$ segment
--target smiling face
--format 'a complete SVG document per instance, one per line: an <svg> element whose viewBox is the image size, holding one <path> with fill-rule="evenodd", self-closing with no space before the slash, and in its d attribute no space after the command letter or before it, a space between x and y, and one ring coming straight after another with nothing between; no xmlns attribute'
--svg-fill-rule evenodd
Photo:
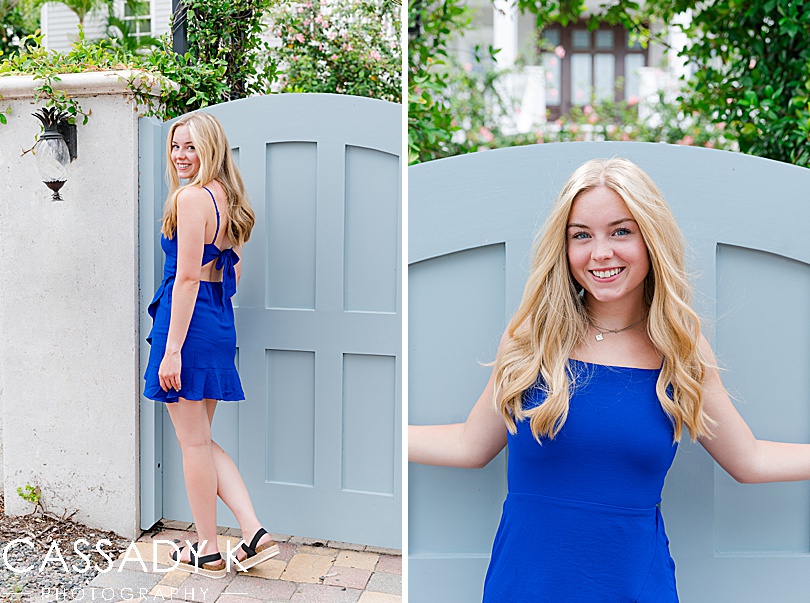
<svg viewBox="0 0 810 603"><path fill-rule="evenodd" d="M570 271L576 281L585 289L588 300L603 303L618 301L643 304L644 294L644 283L650 269L649 255L638 225L619 194L604 185L580 193L573 204L568 221L567 234L567 252Z"/></svg>
<svg viewBox="0 0 810 603"><path fill-rule="evenodd" d="M172 138L171 151L171 159L179 178L187 180L192 178L200 171L200 160L190 136L189 130L186 125L182 125L175 128Z"/></svg>

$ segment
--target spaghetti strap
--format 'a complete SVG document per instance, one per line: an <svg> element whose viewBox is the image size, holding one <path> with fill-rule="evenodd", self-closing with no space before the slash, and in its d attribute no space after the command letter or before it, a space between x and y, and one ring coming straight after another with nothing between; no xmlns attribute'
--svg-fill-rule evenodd
<svg viewBox="0 0 810 603"><path fill-rule="evenodd" d="M203 186L204 189L208 192L212 199L216 213L217 223L215 234L211 244L215 244L220 226L220 216L216 202L213 193L207 187Z"/></svg>

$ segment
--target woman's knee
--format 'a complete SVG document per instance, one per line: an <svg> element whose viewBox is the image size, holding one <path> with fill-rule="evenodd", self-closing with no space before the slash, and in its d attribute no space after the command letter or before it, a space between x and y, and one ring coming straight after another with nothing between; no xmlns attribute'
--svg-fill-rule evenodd
<svg viewBox="0 0 810 603"><path fill-rule="evenodd" d="M192 432L188 433L181 433L176 429L177 440L181 450L187 450L199 448L212 448L212 440L209 432L207 433L196 433Z"/></svg>

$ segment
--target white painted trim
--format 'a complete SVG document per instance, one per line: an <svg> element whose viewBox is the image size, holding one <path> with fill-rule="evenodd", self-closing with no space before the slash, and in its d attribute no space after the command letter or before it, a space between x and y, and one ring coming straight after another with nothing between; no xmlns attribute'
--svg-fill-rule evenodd
<svg viewBox="0 0 810 603"><path fill-rule="evenodd" d="M118 71L92 72L59 75L61 81L55 83L53 87L74 96L105 95L132 93L129 87L130 82L137 82L152 95L158 95L161 88L161 81L151 73L137 70L122 70ZM39 80L35 80L32 76L11 76L9 77L0 77L0 97L7 100L25 98L30 97L34 88L39 84Z"/></svg>

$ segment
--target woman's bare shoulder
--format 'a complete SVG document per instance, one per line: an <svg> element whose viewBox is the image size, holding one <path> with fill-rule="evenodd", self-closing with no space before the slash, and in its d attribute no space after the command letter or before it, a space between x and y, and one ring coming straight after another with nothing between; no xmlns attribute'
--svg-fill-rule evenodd
<svg viewBox="0 0 810 603"><path fill-rule="evenodd" d="M185 185L178 193L177 201L178 205L178 209L182 207L183 209L190 210L198 209L204 211L206 202L209 206L211 203L209 194L201 186Z"/></svg>

